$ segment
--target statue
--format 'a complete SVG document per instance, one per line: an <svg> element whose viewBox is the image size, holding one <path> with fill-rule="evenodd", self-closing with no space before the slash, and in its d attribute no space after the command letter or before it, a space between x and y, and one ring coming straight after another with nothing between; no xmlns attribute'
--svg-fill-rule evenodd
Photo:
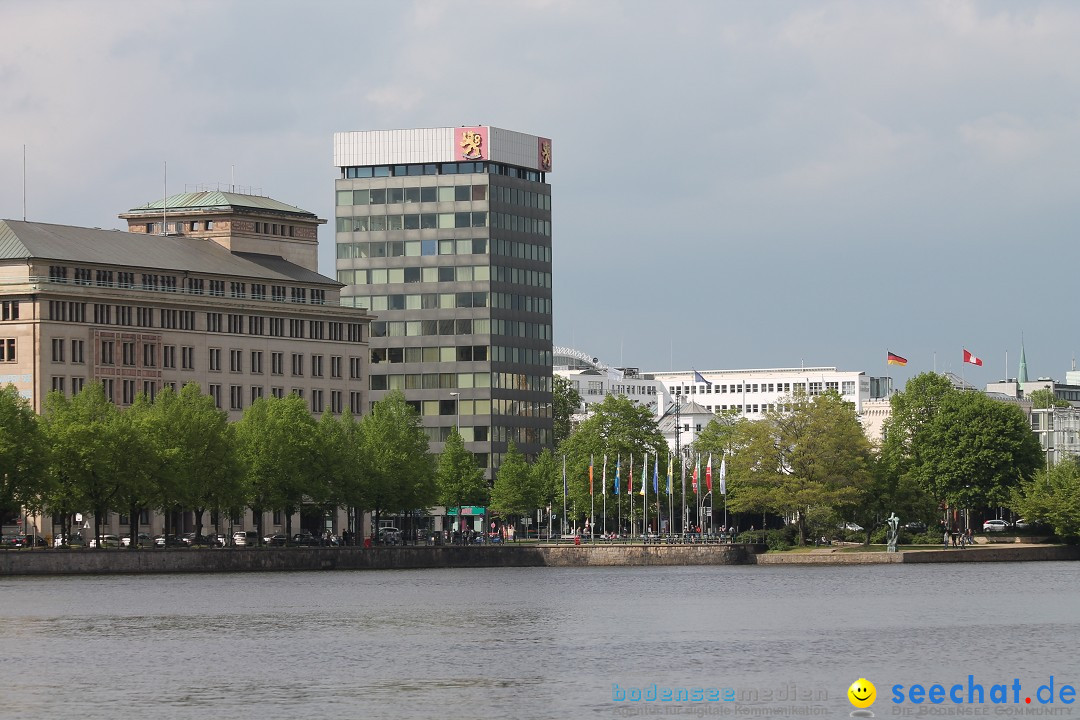
<svg viewBox="0 0 1080 720"><path fill-rule="evenodd" d="M898 528L899 518L892 512L887 520L888 529L887 534L887 552L892 553L897 552Z"/></svg>

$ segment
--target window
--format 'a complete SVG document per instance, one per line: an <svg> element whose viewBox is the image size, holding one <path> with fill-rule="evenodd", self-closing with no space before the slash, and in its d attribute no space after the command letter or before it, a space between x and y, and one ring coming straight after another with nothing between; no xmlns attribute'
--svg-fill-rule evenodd
<svg viewBox="0 0 1080 720"><path fill-rule="evenodd" d="M208 394L214 399L215 405L218 409L221 409L221 384L210 384L208 387Z"/></svg>
<svg viewBox="0 0 1080 720"><path fill-rule="evenodd" d="M361 412L362 404L361 392L353 391L349 393L350 402L349 406L351 411L357 413Z"/></svg>
<svg viewBox="0 0 1080 720"><path fill-rule="evenodd" d="M343 395L342 391L333 390L331 391L330 406L331 413L338 414L342 413L343 409L342 399Z"/></svg>
<svg viewBox="0 0 1080 720"><path fill-rule="evenodd" d="M104 365L114 365L114 342L106 340L101 342L101 351L99 360L99 364Z"/></svg>
<svg viewBox="0 0 1080 720"><path fill-rule="evenodd" d="M318 413L322 413L324 409L323 390L319 389L313 389L311 392L311 406L312 412Z"/></svg>
<svg viewBox="0 0 1080 720"><path fill-rule="evenodd" d="M221 348L210 348L208 352L209 358L209 369L212 371L220 371L222 368L222 363Z"/></svg>
<svg viewBox="0 0 1080 720"><path fill-rule="evenodd" d="M284 337L284 318L275 318L269 318L270 328L270 335L274 337Z"/></svg>
<svg viewBox="0 0 1080 720"><path fill-rule="evenodd" d="M331 378L342 378L342 356L331 356Z"/></svg>
<svg viewBox="0 0 1080 720"><path fill-rule="evenodd" d="M243 334L243 316L238 314L228 314L228 332L235 334Z"/></svg>
<svg viewBox="0 0 1080 720"><path fill-rule="evenodd" d="M81 377L71 377L71 389L73 394L77 394L82 391L85 384L85 378Z"/></svg>
<svg viewBox="0 0 1080 720"><path fill-rule="evenodd" d="M263 351L251 351L250 362L250 372L254 374L263 374Z"/></svg>
<svg viewBox="0 0 1080 720"><path fill-rule="evenodd" d="M53 376L51 379L51 389L56 392L65 393L65 378L61 376Z"/></svg>
<svg viewBox="0 0 1080 720"><path fill-rule="evenodd" d="M146 343L143 346L143 366L145 367L152 368L157 367L157 345Z"/></svg>
<svg viewBox="0 0 1080 720"><path fill-rule="evenodd" d="M271 352L272 368L271 373L274 375L283 375L283 360L284 352Z"/></svg>
<svg viewBox="0 0 1080 720"><path fill-rule="evenodd" d="M252 299L259 300L266 300L266 284L252 284L251 286L251 293Z"/></svg>
<svg viewBox="0 0 1080 720"><path fill-rule="evenodd" d="M222 332L222 313L207 313L207 332Z"/></svg>
<svg viewBox="0 0 1080 720"><path fill-rule="evenodd" d="M238 385L230 385L230 409L235 410L239 410L243 408L242 399L242 387Z"/></svg>
<svg viewBox="0 0 1080 720"><path fill-rule="evenodd" d="M358 357L349 357L350 369L350 379L360 379L362 376L362 358Z"/></svg>
<svg viewBox="0 0 1080 720"><path fill-rule="evenodd" d="M324 356L320 355L312 355L311 362L311 377L323 377L324 360Z"/></svg>
<svg viewBox="0 0 1080 720"><path fill-rule="evenodd" d="M176 369L176 346L171 345L163 346L162 363L163 368L172 369Z"/></svg>
<svg viewBox="0 0 1080 720"><path fill-rule="evenodd" d="M0 304L0 320L6 321L19 319L19 301L2 301Z"/></svg>
<svg viewBox="0 0 1080 720"><path fill-rule="evenodd" d="M242 363L243 351L238 349L230 349L230 371L235 373L242 372Z"/></svg>
<svg viewBox="0 0 1080 720"><path fill-rule="evenodd" d="M81 364L85 363L85 358L84 349L85 341L81 340L71 340L71 362L74 363Z"/></svg>
<svg viewBox="0 0 1080 720"><path fill-rule="evenodd" d="M303 376L304 372L304 356L300 353L292 353L292 376Z"/></svg>
<svg viewBox="0 0 1080 720"><path fill-rule="evenodd" d="M284 388L280 387L271 387L271 395L276 398L280 399L284 397Z"/></svg>
<svg viewBox="0 0 1080 720"><path fill-rule="evenodd" d="M195 347L185 346L181 348L182 354L182 369L189 370L193 370L195 365L194 354Z"/></svg>
<svg viewBox="0 0 1080 720"><path fill-rule="evenodd" d="M129 405L133 403L135 399L136 388L136 384L135 380L126 379L122 381L122 404Z"/></svg>
<svg viewBox="0 0 1080 720"><path fill-rule="evenodd" d="M252 405L259 399L263 397L263 386L251 386L250 391L250 401Z"/></svg>
<svg viewBox="0 0 1080 720"><path fill-rule="evenodd" d="M52 339L52 361L58 363L64 363L65 347L65 341L62 339Z"/></svg>
<svg viewBox="0 0 1080 720"><path fill-rule="evenodd" d="M225 282L221 280L209 280L209 294L212 296L224 297L225 293Z"/></svg>

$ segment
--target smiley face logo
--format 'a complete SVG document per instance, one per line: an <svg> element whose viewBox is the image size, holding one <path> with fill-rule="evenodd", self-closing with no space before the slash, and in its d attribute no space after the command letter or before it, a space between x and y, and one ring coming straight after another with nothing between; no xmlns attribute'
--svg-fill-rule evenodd
<svg viewBox="0 0 1080 720"><path fill-rule="evenodd" d="M848 690L848 697L851 704L857 708L863 709L871 706L874 702L876 698L876 689L874 685L864 678L860 678L851 685Z"/></svg>

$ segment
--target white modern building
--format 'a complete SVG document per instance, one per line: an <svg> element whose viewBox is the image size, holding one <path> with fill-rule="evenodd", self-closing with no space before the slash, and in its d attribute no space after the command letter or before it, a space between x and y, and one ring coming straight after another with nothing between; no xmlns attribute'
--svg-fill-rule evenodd
<svg viewBox="0 0 1080 720"><path fill-rule="evenodd" d="M859 371L843 371L833 367L760 369L648 372L642 377L660 382L668 395L685 403L691 401L714 413L732 410L749 419L759 419L767 412L783 404L783 400L798 393L814 396L834 391L853 404L857 413L862 414L864 403L876 397L888 397L891 389L891 378L872 378Z"/></svg>
<svg viewBox="0 0 1080 720"><path fill-rule="evenodd" d="M627 397L632 403L649 406L658 417L671 402L662 383L643 377L637 368L618 368L607 365L594 356L575 348L556 346L553 350L554 374L567 379L582 398L582 405L579 411L582 419L588 415L590 405L603 402L608 395L621 395Z"/></svg>

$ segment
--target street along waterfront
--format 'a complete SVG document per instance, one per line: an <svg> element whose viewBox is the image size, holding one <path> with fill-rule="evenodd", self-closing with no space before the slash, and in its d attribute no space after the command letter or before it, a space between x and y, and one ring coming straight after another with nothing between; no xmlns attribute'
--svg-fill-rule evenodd
<svg viewBox="0 0 1080 720"><path fill-rule="evenodd" d="M878 716L888 713L888 687L936 679L997 678L1040 684L1053 674L1059 684L1080 679L1074 651L1080 640L1075 594L1080 582L1080 565L1071 562L808 567L734 566L696 567L514 568L391 571L376 573L264 573L3 578L0 641L16 669L5 676L5 706L14 716L112 718L124 707L162 718L433 717L457 714L471 718L621 716L612 685L624 688L716 686L740 690L739 706L776 716L792 703L776 699L809 692L812 699L801 703L838 718L852 710L845 694L850 683L862 676L878 684Z"/></svg>

